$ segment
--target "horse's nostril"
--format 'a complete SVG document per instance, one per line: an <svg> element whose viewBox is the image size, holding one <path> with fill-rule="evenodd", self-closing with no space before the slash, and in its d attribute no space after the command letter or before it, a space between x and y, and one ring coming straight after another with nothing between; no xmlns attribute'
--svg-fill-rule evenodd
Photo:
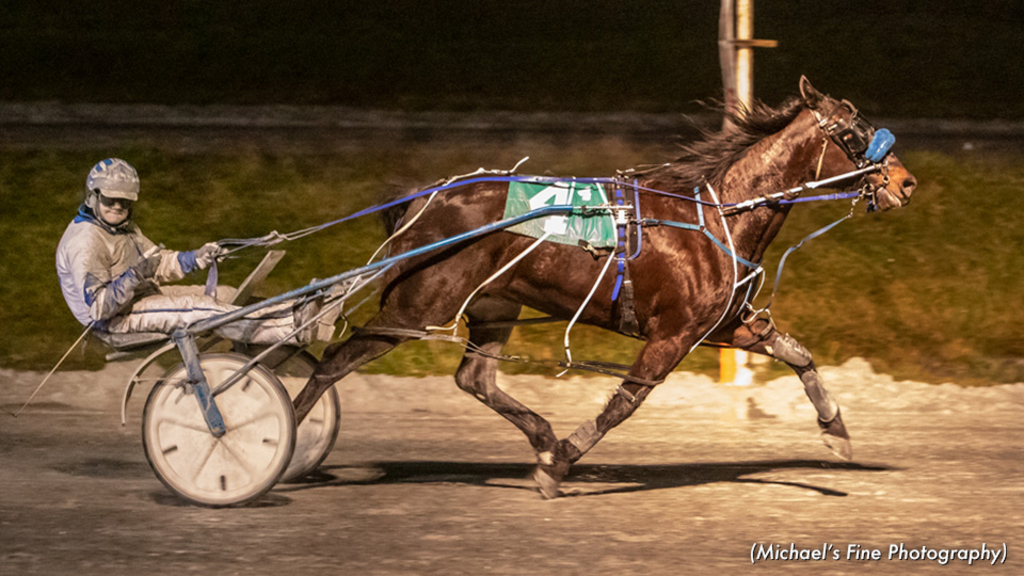
<svg viewBox="0 0 1024 576"><path fill-rule="evenodd" d="M912 176L908 176L903 180L901 185L904 191L909 195L913 191L917 184L916 178Z"/></svg>

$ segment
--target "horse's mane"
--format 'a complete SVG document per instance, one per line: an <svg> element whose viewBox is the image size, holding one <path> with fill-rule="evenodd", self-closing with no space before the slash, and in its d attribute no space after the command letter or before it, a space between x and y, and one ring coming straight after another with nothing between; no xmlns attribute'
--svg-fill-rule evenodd
<svg viewBox="0 0 1024 576"><path fill-rule="evenodd" d="M685 186L696 186L706 181L716 185L720 183L726 171L753 145L765 138L780 131L790 124L806 106L800 98L792 98L774 108L757 100L749 107L742 107L735 111L725 111L723 105L719 105L734 126L719 131L701 130L701 140L680 146L684 154L663 167L651 172L651 176L665 177Z"/></svg>

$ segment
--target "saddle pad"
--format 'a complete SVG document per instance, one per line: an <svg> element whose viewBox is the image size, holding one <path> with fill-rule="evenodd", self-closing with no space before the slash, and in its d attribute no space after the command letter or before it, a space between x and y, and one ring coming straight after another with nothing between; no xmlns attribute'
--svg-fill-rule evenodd
<svg viewBox="0 0 1024 576"><path fill-rule="evenodd" d="M545 206L566 205L595 207L609 204L604 188L600 183L583 183L568 180L538 183L513 181L509 183L507 199L503 218L508 219ZM533 219L508 228L509 231L536 238L550 232L549 241L578 246L581 239L596 248L614 248L616 244L616 228L611 212L602 212L587 214L556 215Z"/></svg>

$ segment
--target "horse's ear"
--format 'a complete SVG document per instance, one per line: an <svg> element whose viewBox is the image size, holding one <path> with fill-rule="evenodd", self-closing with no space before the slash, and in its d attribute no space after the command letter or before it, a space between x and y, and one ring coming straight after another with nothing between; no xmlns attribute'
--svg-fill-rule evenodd
<svg viewBox="0 0 1024 576"><path fill-rule="evenodd" d="M823 94L816 90L811 84L807 77L802 75L799 83L801 95L804 101L809 108L814 109L826 98Z"/></svg>

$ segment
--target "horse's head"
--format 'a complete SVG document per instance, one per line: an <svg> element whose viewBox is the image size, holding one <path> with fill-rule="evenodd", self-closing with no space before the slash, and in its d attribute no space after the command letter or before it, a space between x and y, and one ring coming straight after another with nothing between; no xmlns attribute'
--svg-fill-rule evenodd
<svg viewBox="0 0 1024 576"><path fill-rule="evenodd" d="M841 173L863 168L877 167L877 170L864 176L862 184L874 205L883 210L900 207L908 203L917 183L916 179L889 149L895 139L887 129L878 130L848 101L834 99L817 91L803 76L800 81L800 91L806 107L812 112L823 135L824 149L819 165L830 167L830 172Z"/></svg>

